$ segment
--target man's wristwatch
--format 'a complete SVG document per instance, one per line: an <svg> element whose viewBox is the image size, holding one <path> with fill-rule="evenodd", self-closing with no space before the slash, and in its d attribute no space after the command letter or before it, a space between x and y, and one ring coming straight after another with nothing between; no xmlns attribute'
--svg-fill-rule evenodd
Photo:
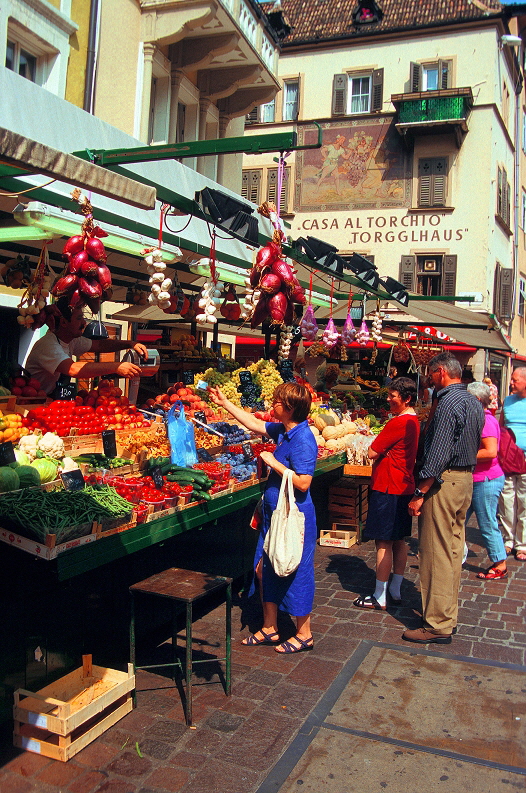
<svg viewBox="0 0 526 793"><path fill-rule="evenodd" d="M425 494L425 493L418 488L416 488L413 495L417 498L424 498Z"/></svg>

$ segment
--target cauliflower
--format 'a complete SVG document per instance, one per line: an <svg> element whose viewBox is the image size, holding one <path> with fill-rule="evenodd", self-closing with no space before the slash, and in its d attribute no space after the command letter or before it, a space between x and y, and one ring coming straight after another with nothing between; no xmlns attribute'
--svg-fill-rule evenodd
<svg viewBox="0 0 526 793"><path fill-rule="evenodd" d="M30 434L20 438L18 446L20 451L24 453L29 457L30 461L33 461L36 457L38 438L38 436L34 434Z"/></svg>
<svg viewBox="0 0 526 793"><path fill-rule="evenodd" d="M62 461L61 468L62 466L62 472L66 472L75 470L79 469L78 464L70 457L64 457Z"/></svg>
<svg viewBox="0 0 526 793"><path fill-rule="evenodd" d="M37 448L46 455L55 459L64 457L65 451L63 440L55 433L48 432L41 437L37 444Z"/></svg>

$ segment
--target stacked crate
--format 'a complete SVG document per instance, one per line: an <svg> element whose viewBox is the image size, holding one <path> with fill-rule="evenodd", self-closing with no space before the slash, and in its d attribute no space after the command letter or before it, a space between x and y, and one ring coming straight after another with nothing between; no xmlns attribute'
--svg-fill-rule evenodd
<svg viewBox="0 0 526 793"><path fill-rule="evenodd" d="M332 545L338 547L349 547L359 541L362 528L366 520L368 507L368 493L369 487L368 482L360 481L352 477L343 477L329 487L328 511L332 524L331 532L324 532L320 539L320 545Z"/></svg>

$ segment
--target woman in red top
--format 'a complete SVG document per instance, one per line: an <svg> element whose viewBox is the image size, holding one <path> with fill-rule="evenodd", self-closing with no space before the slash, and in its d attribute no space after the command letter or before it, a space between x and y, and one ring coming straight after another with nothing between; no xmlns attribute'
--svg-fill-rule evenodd
<svg viewBox="0 0 526 793"><path fill-rule="evenodd" d="M408 504L414 492L415 484L413 473L417 451L419 435L419 424L413 406L416 402L417 394L416 384L409 377L399 377L390 384L388 400L393 416L371 445L368 454L373 461L373 468L367 520L363 535L364 540L374 539L376 543L376 587L373 595L363 595L354 600L354 607L386 610L387 589L391 567L394 571L388 593L394 603L401 603L400 588L407 560L407 545L404 538L410 535L412 520L408 510Z"/></svg>

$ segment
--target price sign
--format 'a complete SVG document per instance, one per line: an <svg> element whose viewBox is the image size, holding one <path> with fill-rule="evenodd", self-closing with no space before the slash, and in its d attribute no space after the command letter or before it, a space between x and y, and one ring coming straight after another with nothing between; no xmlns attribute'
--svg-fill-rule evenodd
<svg viewBox="0 0 526 793"><path fill-rule="evenodd" d="M208 450L203 448L197 448L196 450L199 461L200 462L212 462L214 458L212 456Z"/></svg>
<svg viewBox="0 0 526 793"><path fill-rule="evenodd" d="M13 443L9 441L0 444L0 465L4 466L16 461L14 450Z"/></svg>
<svg viewBox="0 0 526 793"><path fill-rule="evenodd" d="M160 490L164 484L163 475L160 466L156 466L151 469L151 474L155 487Z"/></svg>
<svg viewBox="0 0 526 793"><path fill-rule="evenodd" d="M66 490L72 491L76 491L81 490L85 488L85 482L84 477L80 469L76 469L71 471L65 472L60 475L63 483Z"/></svg>
<svg viewBox="0 0 526 793"><path fill-rule="evenodd" d="M197 420L202 422L206 424L207 422L206 416L204 412L202 411L195 411L194 416Z"/></svg>
<svg viewBox="0 0 526 793"><path fill-rule="evenodd" d="M241 444L243 452L245 456L245 461L253 460L254 459L254 455L251 443L247 441Z"/></svg>
<svg viewBox="0 0 526 793"><path fill-rule="evenodd" d="M194 381L194 373L191 371L184 371L183 374L183 381L184 385L193 385Z"/></svg>
<svg viewBox="0 0 526 793"><path fill-rule="evenodd" d="M226 369L226 361L221 357L219 357L217 363L217 369L219 373L224 373Z"/></svg>
<svg viewBox="0 0 526 793"><path fill-rule="evenodd" d="M293 367L293 363L290 359L286 359L281 361L279 365L279 371L283 380L286 382L289 381L294 380Z"/></svg>
<svg viewBox="0 0 526 793"><path fill-rule="evenodd" d="M116 439L116 435L115 430L106 430L102 432L103 449L105 456L111 459L115 458L117 456Z"/></svg>
<svg viewBox="0 0 526 793"><path fill-rule="evenodd" d="M248 371L241 371L243 372L239 372L239 376L240 384L247 385L251 385L253 384L252 377L251 373Z"/></svg>
<svg viewBox="0 0 526 793"><path fill-rule="evenodd" d="M69 384L58 386L59 392L58 399L63 400L69 400L73 399L76 395L76 386L73 382Z"/></svg>

